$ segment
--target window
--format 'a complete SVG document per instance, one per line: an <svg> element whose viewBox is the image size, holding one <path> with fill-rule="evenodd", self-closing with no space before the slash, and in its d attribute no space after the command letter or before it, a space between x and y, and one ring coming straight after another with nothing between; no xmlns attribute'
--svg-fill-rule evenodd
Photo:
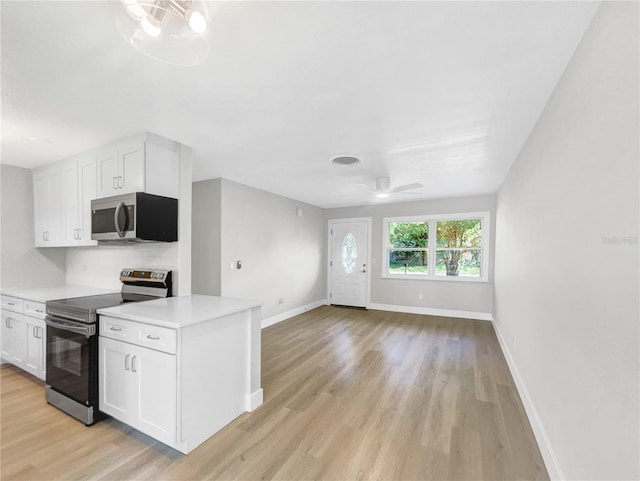
<svg viewBox="0 0 640 481"><path fill-rule="evenodd" d="M416 279L471 280L487 281L488 254L489 212L394 218L383 218L384 260L382 277L393 278Z"/></svg>

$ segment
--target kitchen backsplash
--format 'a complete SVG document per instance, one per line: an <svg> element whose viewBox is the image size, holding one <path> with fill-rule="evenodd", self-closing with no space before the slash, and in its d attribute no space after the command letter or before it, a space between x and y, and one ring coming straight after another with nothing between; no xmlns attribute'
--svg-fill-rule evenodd
<svg viewBox="0 0 640 481"><path fill-rule="evenodd" d="M71 285L84 285L119 290L121 286L119 279L120 270L125 267L136 268L140 267L147 268L154 267L176 270L178 265L178 243L160 243L138 244L128 246L67 247L66 270L66 284Z"/></svg>

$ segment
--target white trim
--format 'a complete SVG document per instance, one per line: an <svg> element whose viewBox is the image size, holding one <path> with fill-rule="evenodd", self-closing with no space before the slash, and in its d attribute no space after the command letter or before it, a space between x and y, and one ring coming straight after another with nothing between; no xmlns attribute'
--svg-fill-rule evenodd
<svg viewBox="0 0 640 481"><path fill-rule="evenodd" d="M531 399L520 373L497 323L494 318L492 323L499 343L502 350L519 395L522 401L548 473L551 480L562 480L566 479L561 469L552 447L545 429L540 419L534 404Z"/></svg>
<svg viewBox="0 0 640 481"><path fill-rule="evenodd" d="M330 219L328 221L327 238L327 286L326 295L328 304L331 304L331 298L332 288L331 290L332 274L331 269L332 253L331 249L332 243L332 225L340 223L359 222L363 221L367 223L367 249L368 253L366 273L366 281L365 308L369 308L371 303L371 296L372 246L372 228L373 222L372 217L358 217L356 218Z"/></svg>
<svg viewBox="0 0 640 481"><path fill-rule="evenodd" d="M491 321L493 318L491 313L445 309L441 309L417 306L406 306L385 304L371 303L369 307L370 309L395 312L426 315L447 317L471 319L485 321Z"/></svg>
<svg viewBox="0 0 640 481"><path fill-rule="evenodd" d="M290 318L296 316L305 312L316 308L322 305L326 305L327 303L326 299L322 299L279 314L272 316L268 318L262 319L261 324L262 329L278 323Z"/></svg>
<svg viewBox="0 0 640 481"><path fill-rule="evenodd" d="M254 410L263 404L263 390L264 389L260 388L248 396L246 409L249 413Z"/></svg>

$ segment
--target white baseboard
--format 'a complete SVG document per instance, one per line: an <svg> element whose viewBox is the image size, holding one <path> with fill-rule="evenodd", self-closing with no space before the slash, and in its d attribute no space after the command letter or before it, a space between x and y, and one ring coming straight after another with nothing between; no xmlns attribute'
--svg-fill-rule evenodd
<svg viewBox="0 0 640 481"><path fill-rule="evenodd" d="M406 313L428 315L435 316L452 317L479 320L484 320L489 321L493 320L492 314L490 313L444 309L440 309L416 306L407 306L372 303L368 307L370 309Z"/></svg>
<svg viewBox="0 0 640 481"><path fill-rule="evenodd" d="M325 299L322 299L300 307L278 314L262 320L261 325L262 329L278 323L290 318L296 316L305 312L316 308L327 303Z"/></svg>
<svg viewBox="0 0 640 481"><path fill-rule="evenodd" d="M254 392L248 397L247 404L247 411L250 412L254 410L263 404L263 389L261 388Z"/></svg>
<svg viewBox="0 0 640 481"><path fill-rule="evenodd" d="M521 399L545 464L548 473L551 480L562 480L566 479L561 470L556 457L554 453L543 425L541 422L536 409L529 395L526 387L509 349L508 345L501 332L499 326L494 320L492 324L501 348Z"/></svg>

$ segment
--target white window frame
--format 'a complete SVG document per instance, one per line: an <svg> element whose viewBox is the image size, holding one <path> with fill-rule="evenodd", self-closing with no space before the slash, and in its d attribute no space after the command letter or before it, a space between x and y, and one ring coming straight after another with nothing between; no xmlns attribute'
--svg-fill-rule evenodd
<svg viewBox="0 0 640 481"><path fill-rule="evenodd" d="M423 280L453 282L488 282L489 261L491 222L490 211L476 212L398 217L384 217L382 224L383 247L382 256L382 278L392 279ZM436 258L436 249L437 221L462 220L464 219L481 219L482 223L481 268L481 277L449 276L439 276L435 274ZM394 274L389 272L389 224L404 222L424 222L429 225L428 256L428 274Z"/></svg>

